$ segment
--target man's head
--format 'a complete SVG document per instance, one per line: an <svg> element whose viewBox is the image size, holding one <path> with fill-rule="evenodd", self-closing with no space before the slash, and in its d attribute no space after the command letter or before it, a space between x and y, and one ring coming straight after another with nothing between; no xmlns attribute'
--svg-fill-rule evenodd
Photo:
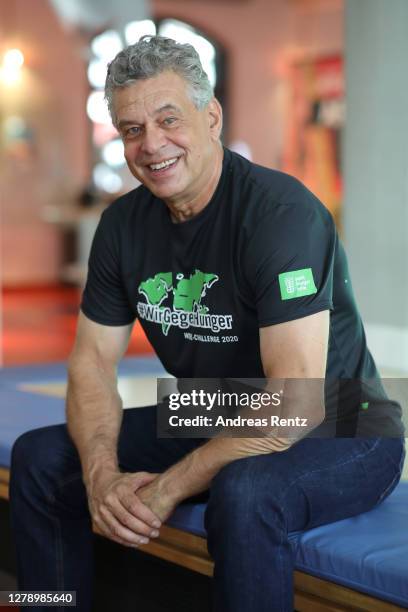
<svg viewBox="0 0 408 612"><path fill-rule="evenodd" d="M173 71L186 81L191 99L198 110L202 110L214 96L214 92L207 75L203 69L197 52L192 45L179 43L169 38L158 36L144 36L136 43L129 46L120 52L109 65L105 86L105 96L113 123L116 127L116 119L113 104L113 95L116 88L125 87L141 79L146 79L154 77L166 71Z"/></svg>
<svg viewBox="0 0 408 612"><path fill-rule="evenodd" d="M212 176L215 151L220 149L219 139L222 123L222 112L218 101L214 98L212 88L202 67L197 53L191 45L180 44L170 39L154 36L144 38L119 53L109 66L106 82L105 94L114 124L121 136L124 143L126 160L133 175L148 187L155 195L166 200L186 202L197 198Z"/></svg>

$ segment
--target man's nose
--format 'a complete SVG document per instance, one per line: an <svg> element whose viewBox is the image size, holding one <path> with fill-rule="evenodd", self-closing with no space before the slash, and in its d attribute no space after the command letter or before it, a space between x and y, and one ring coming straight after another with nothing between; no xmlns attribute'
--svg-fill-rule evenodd
<svg viewBox="0 0 408 612"><path fill-rule="evenodd" d="M166 142L165 136L160 128L155 126L150 126L145 128L142 141L142 151L149 155L154 155Z"/></svg>

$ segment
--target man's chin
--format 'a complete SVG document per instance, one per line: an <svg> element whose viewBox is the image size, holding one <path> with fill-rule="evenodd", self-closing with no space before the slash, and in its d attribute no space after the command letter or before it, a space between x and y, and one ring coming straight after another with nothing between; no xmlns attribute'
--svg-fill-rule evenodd
<svg viewBox="0 0 408 612"><path fill-rule="evenodd" d="M180 187L176 181L153 181L148 179L150 178L143 177L141 181L146 188L155 196L161 199L166 198L171 198L176 196L180 191Z"/></svg>
<svg viewBox="0 0 408 612"><path fill-rule="evenodd" d="M145 183L145 187L156 197L160 199L167 200L171 200L177 197L180 190L174 187L163 185L157 185Z"/></svg>

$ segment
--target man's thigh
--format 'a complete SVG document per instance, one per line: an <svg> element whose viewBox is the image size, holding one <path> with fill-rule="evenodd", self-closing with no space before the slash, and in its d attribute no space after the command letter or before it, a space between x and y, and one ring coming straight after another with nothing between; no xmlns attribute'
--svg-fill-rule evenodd
<svg viewBox="0 0 408 612"><path fill-rule="evenodd" d="M297 466L287 480L287 484L284 490L285 500L291 510L288 514L289 519L288 530L306 529L359 514L370 510L389 494L397 484L401 476L404 449L402 440L381 438L377 439L355 439L340 438L336 439L308 439L301 442L298 448L294 447L292 459ZM305 510L299 513L295 509L296 502Z"/></svg>
<svg viewBox="0 0 408 612"><path fill-rule="evenodd" d="M381 501L397 484L402 470L403 441L395 439L304 439L284 452L256 456L235 461L222 469L212 483L209 510L220 504L231 512L234 507L239 508L244 514L252 512L266 516L276 512L283 517L288 531L303 530L358 514L369 510Z"/></svg>

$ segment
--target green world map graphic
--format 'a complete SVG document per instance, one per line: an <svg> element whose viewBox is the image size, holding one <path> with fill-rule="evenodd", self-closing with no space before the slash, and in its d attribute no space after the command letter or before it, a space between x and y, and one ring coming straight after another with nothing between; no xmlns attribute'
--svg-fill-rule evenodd
<svg viewBox="0 0 408 612"><path fill-rule="evenodd" d="M159 272L155 276L144 281L139 285L138 290L146 299L149 305L161 307L162 303L173 293L173 310L185 312L198 312L201 314L207 314L209 310L207 306L201 304L202 299L205 297L207 290L211 288L219 279L218 275L211 273L206 273L196 269L194 273L190 274L189 278L185 278L184 275L180 273L176 275L177 283L173 285L173 272ZM171 325L163 322L162 327L163 332L166 336Z"/></svg>

